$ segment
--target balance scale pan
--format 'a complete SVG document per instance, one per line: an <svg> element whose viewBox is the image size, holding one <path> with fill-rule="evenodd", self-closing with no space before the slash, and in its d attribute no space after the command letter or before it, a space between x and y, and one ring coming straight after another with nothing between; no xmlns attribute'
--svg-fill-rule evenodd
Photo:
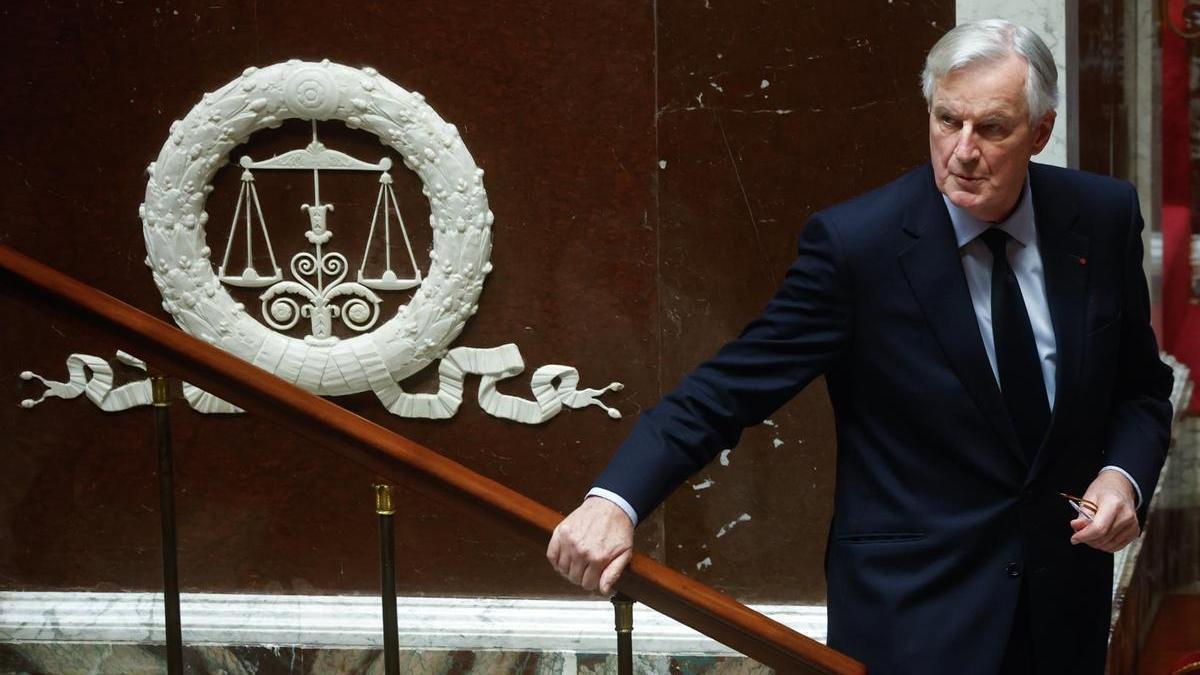
<svg viewBox="0 0 1200 675"><path fill-rule="evenodd" d="M388 270L379 278L369 278L365 277L360 273L357 278L358 282L371 289L384 291L403 290L409 289L420 285L422 279L419 275L413 278L398 278L393 271Z"/></svg>
<svg viewBox="0 0 1200 675"><path fill-rule="evenodd" d="M237 276L226 275L222 272L217 275L221 282L238 287L254 288L268 286L274 284L282 279L282 271L277 269L274 274L267 276L259 276L256 270L252 268L246 268L241 275Z"/></svg>

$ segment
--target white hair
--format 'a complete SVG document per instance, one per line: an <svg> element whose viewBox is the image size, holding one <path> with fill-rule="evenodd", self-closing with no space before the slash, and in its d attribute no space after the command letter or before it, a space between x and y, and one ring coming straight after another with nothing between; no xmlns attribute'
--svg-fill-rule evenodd
<svg viewBox="0 0 1200 675"><path fill-rule="evenodd" d="M921 77L922 87L927 104L931 106L935 85L950 72L982 63L1001 61L1013 53L1022 57L1028 65L1025 87L1027 105L1031 124L1035 124L1056 107L1059 101L1057 69L1051 52L1042 39L1032 30L1022 25L1002 19L988 19L961 24L946 33L929 51Z"/></svg>

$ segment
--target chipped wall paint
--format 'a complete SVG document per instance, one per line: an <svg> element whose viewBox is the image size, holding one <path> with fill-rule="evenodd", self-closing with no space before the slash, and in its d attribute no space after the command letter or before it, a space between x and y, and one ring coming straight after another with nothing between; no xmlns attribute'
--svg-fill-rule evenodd
<svg viewBox="0 0 1200 675"><path fill-rule="evenodd" d="M748 522L752 519L750 515L746 513L743 513L725 526L721 527L719 531L716 533L716 537L719 538L725 535L729 531L736 527L739 524L743 522Z"/></svg>

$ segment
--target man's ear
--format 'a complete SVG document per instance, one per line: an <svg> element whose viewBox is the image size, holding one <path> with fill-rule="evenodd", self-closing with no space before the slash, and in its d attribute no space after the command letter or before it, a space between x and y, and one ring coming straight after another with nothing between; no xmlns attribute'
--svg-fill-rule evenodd
<svg viewBox="0 0 1200 675"><path fill-rule="evenodd" d="M1052 132L1056 118L1056 112L1051 110L1042 117L1034 127L1034 142L1032 152L1033 156L1039 154L1044 148L1048 142Z"/></svg>

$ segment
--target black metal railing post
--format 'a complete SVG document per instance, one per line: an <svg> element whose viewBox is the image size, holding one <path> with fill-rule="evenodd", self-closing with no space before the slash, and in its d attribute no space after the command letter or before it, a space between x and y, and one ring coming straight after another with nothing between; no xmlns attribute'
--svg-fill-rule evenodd
<svg viewBox="0 0 1200 675"><path fill-rule="evenodd" d="M179 586L178 579L176 528L173 481L173 465L170 420L170 404L167 378L163 376L152 376L151 382L158 456L158 469L163 572L163 592L168 675L179 675L183 674Z"/></svg>
<svg viewBox="0 0 1200 675"><path fill-rule="evenodd" d="M395 582L394 508L392 486L377 483L374 487L375 493L375 506L379 524L381 597L382 601L384 647L384 675L399 675L398 621Z"/></svg>
<svg viewBox="0 0 1200 675"><path fill-rule="evenodd" d="M614 606L615 622L615 628L617 635L617 655L618 675L633 675L633 667L632 634L633 626L633 599L618 592L611 600Z"/></svg>

